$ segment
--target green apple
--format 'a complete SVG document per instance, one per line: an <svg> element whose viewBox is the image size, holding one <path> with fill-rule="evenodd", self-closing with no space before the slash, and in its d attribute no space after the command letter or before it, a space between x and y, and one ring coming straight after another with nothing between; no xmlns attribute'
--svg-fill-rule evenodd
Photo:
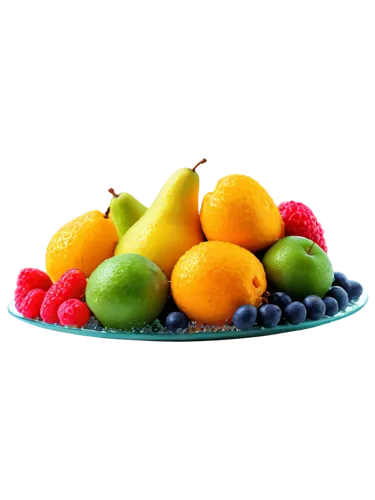
<svg viewBox="0 0 375 500"><path fill-rule="evenodd" d="M268 250L263 259L263 264L265 269L268 282L279 291L285 292L295 300L300 300L309 295L316 295L322 298L331 286L334 278L333 270L331 262L328 256L321 247L310 240L306 238L297 236L289 236L279 240Z"/></svg>

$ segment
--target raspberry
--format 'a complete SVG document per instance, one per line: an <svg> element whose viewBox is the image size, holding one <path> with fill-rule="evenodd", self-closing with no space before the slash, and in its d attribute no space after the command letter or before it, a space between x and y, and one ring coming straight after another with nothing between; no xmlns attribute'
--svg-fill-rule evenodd
<svg viewBox="0 0 375 500"><path fill-rule="evenodd" d="M26 296L22 302L20 310L24 317L31 319L34 319L40 316L40 311L44 298L46 294L46 290L40 289L32 289Z"/></svg>
<svg viewBox="0 0 375 500"><path fill-rule="evenodd" d="M324 232L321 225L310 208L300 202L289 201L291 202L282 202L278 207L285 225L285 236L301 236L309 239L313 241L321 247L326 252L328 251L324 236Z"/></svg>
<svg viewBox="0 0 375 500"><path fill-rule="evenodd" d="M70 269L55 283L52 286L48 291L43 302L41 309L41 318L48 323L58 323L58 309L61 304L67 300L72 298L79 299L84 295L87 281L84 273L77 269Z"/></svg>
<svg viewBox="0 0 375 500"><path fill-rule="evenodd" d="M28 293L32 290L37 289L47 290L52 286L52 282L48 275L44 272L38 269L32 268L23 268L18 275L15 293L15 306L18 311L21 312L21 308L22 302Z"/></svg>
<svg viewBox="0 0 375 500"><path fill-rule="evenodd" d="M58 311L58 316L61 325L65 326L76 327L82 327L88 323L91 314L90 310L86 304L86 303L76 299L69 299L64 302L59 306Z"/></svg>

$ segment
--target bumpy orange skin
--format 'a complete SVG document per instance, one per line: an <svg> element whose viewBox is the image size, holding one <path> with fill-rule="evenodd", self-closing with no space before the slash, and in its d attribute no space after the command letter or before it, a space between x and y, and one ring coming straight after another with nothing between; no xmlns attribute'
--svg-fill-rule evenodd
<svg viewBox="0 0 375 500"><path fill-rule="evenodd" d="M284 224L277 206L266 190L256 181L248 176L235 174L224 177L218 182L214 191L205 195L201 209L200 217L203 230L208 240L213 240L233 243L254 252L267 248L284 235Z"/></svg>
<svg viewBox="0 0 375 500"><path fill-rule="evenodd" d="M111 219L105 218L103 213L94 210L86 213L64 225L52 238L46 250L46 270L48 274L53 281L58 281L63 274L68 270L72 268L77 268L84 272L88 278L99 264L108 258L113 256L118 237L115 225Z"/></svg>
<svg viewBox="0 0 375 500"><path fill-rule="evenodd" d="M233 314L238 307L245 304L251 304L257 307L261 304L263 294L266 290L267 285L265 272L262 264L254 255L245 249L229 243L209 241L195 246L183 255L177 263L172 273L171 286L173 298L180 309L192 320L212 325L220 325L231 322Z"/></svg>

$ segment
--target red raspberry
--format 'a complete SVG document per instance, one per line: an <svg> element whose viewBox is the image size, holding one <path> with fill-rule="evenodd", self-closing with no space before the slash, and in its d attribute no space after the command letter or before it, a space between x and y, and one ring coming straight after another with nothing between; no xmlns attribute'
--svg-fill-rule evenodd
<svg viewBox="0 0 375 500"><path fill-rule="evenodd" d="M291 202L282 202L278 207L285 225L285 236L301 236L309 239L317 243L326 253L328 250L324 236L324 232L321 225L310 208L300 202L289 201Z"/></svg>
<svg viewBox="0 0 375 500"><path fill-rule="evenodd" d="M36 288L44 290L48 290L52 286L52 282L48 275L44 272L38 269L32 268L26 268L21 270L18 276L17 281L17 286L15 292L15 306L17 310L21 312L21 308L22 302L28 293Z"/></svg>
<svg viewBox="0 0 375 500"><path fill-rule="evenodd" d="M60 279L58 282L54 283L47 293L43 302L41 309L41 318L48 323L58 323L58 309L61 304L67 300L72 298L79 299L84 295L87 281L84 273L77 269L70 269Z"/></svg>
<svg viewBox="0 0 375 500"><path fill-rule="evenodd" d="M46 290L38 289L34 289L29 292L26 296L22 302L20 311L23 315L25 317L30 319L34 319L40 316L40 309L46 294Z"/></svg>
<svg viewBox="0 0 375 500"><path fill-rule="evenodd" d="M89 309L85 302L75 299L69 299L61 304L58 310L58 316L61 325L65 326L76 327L82 327L86 325L89 320L91 314Z"/></svg>

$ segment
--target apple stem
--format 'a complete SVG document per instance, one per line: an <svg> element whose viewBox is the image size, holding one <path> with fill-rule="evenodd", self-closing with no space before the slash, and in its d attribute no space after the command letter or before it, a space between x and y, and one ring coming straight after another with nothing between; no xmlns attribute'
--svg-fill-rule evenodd
<svg viewBox="0 0 375 500"><path fill-rule="evenodd" d="M193 172L195 172L202 167L203 167L207 164L208 160L207 156L201 156L194 164L191 168L192 168Z"/></svg>
<svg viewBox="0 0 375 500"><path fill-rule="evenodd" d="M313 242L311 246L308 250L307 252L310 256L311 254L311 252L315 244L315 242Z"/></svg>

